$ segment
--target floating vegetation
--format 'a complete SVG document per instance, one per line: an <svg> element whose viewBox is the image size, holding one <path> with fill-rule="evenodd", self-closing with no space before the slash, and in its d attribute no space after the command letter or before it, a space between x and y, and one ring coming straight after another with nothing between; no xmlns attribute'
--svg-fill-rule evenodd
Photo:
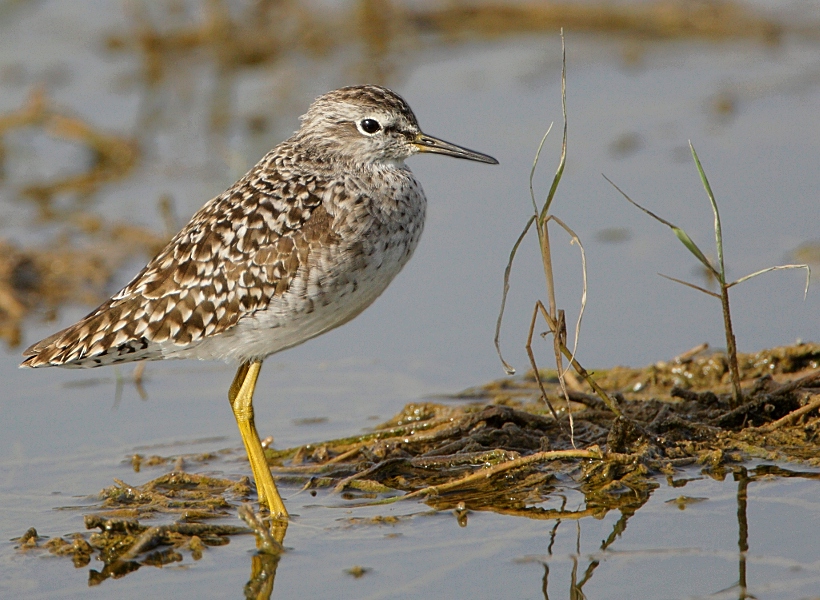
<svg viewBox="0 0 820 600"><path fill-rule="evenodd" d="M34 203L40 223L59 226L58 234L49 234L49 241L39 246L26 248L0 238L0 338L13 348L21 343L23 318L36 308L42 310L48 320L55 318L57 309L66 304L95 305L108 295L107 285L121 267L136 256L151 256L160 250L167 240L166 236L136 225L116 221L110 222L86 206L88 200L105 184L125 179L135 167L138 154L135 144L129 140L100 130L51 103L41 89L33 92L24 106L0 117L0 150L7 150L4 145L5 137L19 129L40 129L49 136L69 141L81 147L91 159L86 170L51 180L25 183L17 191L22 198ZM58 199L71 201L58 203Z"/></svg>
<svg viewBox="0 0 820 600"><path fill-rule="evenodd" d="M301 87L308 87L309 79L303 81L305 60L325 61L330 56L345 62L338 72L355 74L357 79L384 84L408 70L414 55L431 48L440 48L476 40L498 40L523 35L557 32L561 27L574 32L590 32L620 36L628 41L699 39L719 41L750 40L769 45L777 44L785 34L812 35L814 24L806 23L797 28L744 4L728 0L693 2L689 0L656 0L634 3L552 1L506 2L477 2L461 0L422 3L391 0L366 0L315 7L303 2L262 0L237 6L224 0L212 0L181 7L177 4L134 2L128 4L128 27L106 36L105 45L112 52L126 52L140 59L140 78L152 91L162 85L187 57L196 56L212 63L218 82L210 102L210 127L224 131L234 115L232 90L244 70L276 65L276 72L288 74L271 82L281 100L287 103ZM248 120L249 129L262 129L270 117L255 115ZM636 62L641 51L633 47L625 50L625 59Z"/></svg>
<svg viewBox="0 0 820 600"><path fill-rule="evenodd" d="M539 506L559 484L576 481L604 512L649 495L657 474L672 475L677 467L702 463L714 470L752 457L820 465L820 450L815 442L820 421L820 345L806 344L738 356L747 402L734 409L729 368L724 354L690 353L676 360L639 369L618 368L596 372L596 381L616 399L622 415L616 418L583 379L568 385L575 423L575 448L565 427L555 421L540 398L542 392L533 373L517 379L505 379L460 393L455 399L473 401L468 405L412 404L388 423L366 435L287 450L268 452L281 476L308 488L331 487L350 500L389 502L419 497L438 509L462 506L472 510L488 510L537 518L543 513ZM567 409L555 372L543 371L541 377L553 406L560 407L563 420ZM559 517L554 510L542 518ZM635 494L622 495L626 488Z"/></svg>
<svg viewBox="0 0 820 600"><path fill-rule="evenodd" d="M82 200L92 195L105 183L123 179L131 173L137 162L138 152L135 142L120 136L102 131L51 103L42 89L36 87L23 107L0 117L0 161L5 155L4 138L15 130L38 128L51 137L77 144L84 148L91 159L85 171L52 180L27 184L19 191L22 195L34 201L40 209L41 217L45 220L54 219L56 211L53 201L56 197L68 195Z"/></svg>
<svg viewBox="0 0 820 600"><path fill-rule="evenodd" d="M18 549L23 552L46 551L58 556L70 557L77 568L89 565L93 557L102 562L102 570L90 569L89 586L97 585L109 578L119 578L144 566L161 566L184 560L181 551L187 551L194 560L199 560L206 548L227 544L228 536L252 533L251 529L234 525L208 524L200 521L224 517L233 507L229 500L246 496L250 493L249 479L244 478L238 482L182 472L171 472L138 487L130 486L121 481L101 491L93 513L84 516L86 530L100 530L93 533L75 533L50 539L41 538L32 527L18 541ZM170 523L147 525L140 520L172 516L175 520Z"/></svg>
<svg viewBox="0 0 820 600"><path fill-rule="evenodd" d="M21 343L23 320L31 311L41 310L49 321L55 318L58 308L68 304L93 305L108 297L108 284L121 267L136 256L149 256L159 251L166 241L165 236L140 227L118 222L108 223L96 215L77 214L65 228L65 233L39 247L26 248L0 240L0 338L13 348Z"/></svg>
<svg viewBox="0 0 820 600"><path fill-rule="evenodd" d="M662 476L680 488L686 480L673 481L682 467L700 465L704 474L720 479L729 474L748 476L742 462L752 458L820 466L820 344L804 344L738 356L746 403L732 409L732 387L725 355L698 348L674 360L640 369L618 368L596 372L596 379L618 403L622 416L615 417L583 379L567 381L575 423L575 448L566 427L555 421L541 399L542 391L533 373L469 389L442 402L409 404L397 416L366 434L282 450L266 450L274 473L280 481L312 491L321 488L337 493L347 506L388 504L400 501L422 501L435 510L453 510L460 523L466 524L470 511L489 511L535 519L577 519L618 510L627 518L644 505ZM16 543L20 552L45 551L71 558L79 568L88 565L93 555L104 564L102 571L90 570L89 585L122 576L144 566L160 566L184 560L184 552L196 561L207 548L227 543L230 535L255 533L258 547L249 587L267 585L283 550L284 528L270 528L270 523L243 503L252 492L247 478L235 481L174 470L138 487L120 481L102 491L84 523L93 533L74 533L45 541L32 527ZM187 464L224 454L220 453L132 460L135 469ZM539 374L561 421L566 419L566 402L554 371ZM346 520L344 526L396 525L402 517L380 515ZM569 487L585 495L584 506L570 508L553 500ZM206 523L237 513L248 527ZM783 469L764 467L758 476L797 476ZM681 509L699 500L682 495L675 501Z"/></svg>

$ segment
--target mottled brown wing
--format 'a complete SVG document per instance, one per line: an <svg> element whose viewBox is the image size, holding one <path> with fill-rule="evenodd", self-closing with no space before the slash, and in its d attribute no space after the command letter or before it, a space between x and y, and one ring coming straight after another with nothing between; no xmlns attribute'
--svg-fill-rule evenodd
<svg viewBox="0 0 820 600"><path fill-rule="evenodd" d="M317 182L314 175L282 171L281 162L273 152L231 188L205 205L179 234L124 288L78 323L33 345L23 353L28 357L21 365L33 367L49 365L88 367L127 361L162 358L162 345L189 346L207 337L227 331L243 317L265 308L273 296L285 292L301 266L306 264L311 247L329 241L332 220L322 206L321 191L333 186L327 182Z"/></svg>

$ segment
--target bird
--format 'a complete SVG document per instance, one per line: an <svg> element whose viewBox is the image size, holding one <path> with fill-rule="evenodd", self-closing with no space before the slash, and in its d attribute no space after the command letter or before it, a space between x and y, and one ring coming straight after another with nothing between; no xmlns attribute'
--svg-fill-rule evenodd
<svg viewBox="0 0 820 600"><path fill-rule="evenodd" d="M178 358L223 360L239 365L227 394L249 459L260 506L267 507L272 518L287 521L289 515L271 474L254 421L253 396L263 359L342 325L357 316L377 298L410 259L420 239L425 219L426 196L404 160L417 153L431 153L496 165L496 159L423 133L409 104L395 92L377 85L358 85L330 91L316 98L302 117L298 131L267 153L247 174L196 212L188 223L128 284L80 321L28 347L21 368L54 366L84 368L138 361Z"/></svg>

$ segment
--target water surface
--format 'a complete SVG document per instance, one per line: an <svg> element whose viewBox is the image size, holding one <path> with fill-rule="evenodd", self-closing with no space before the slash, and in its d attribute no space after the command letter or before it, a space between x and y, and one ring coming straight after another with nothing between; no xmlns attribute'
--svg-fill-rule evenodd
<svg viewBox="0 0 820 600"><path fill-rule="evenodd" d="M551 121L560 124L560 40L555 32L414 46L379 76L356 44L221 75L207 51L183 54L154 85L146 85L139 52L106 50L105 39L132 30L135 13L120 3L49 2L0 5L0 113L18 109L35 86L43 85L51 102L104 130L137 140L141 158L129 178L105 185L80 204L83 210L163 231L157 200L169 194L181 223L298 126L297 116L322 91L376 77L406 97L426 132L498 157L497 168L428 156L409 160L429 198L429 217L418 253L379 301L355 321L308 344L267 359L257 393L257 427L281 448L356 433L430 393L452 392L503 375L492 344L506 258L531 209L527 183L535 148ZM686 147L690 139L697 148L721 207L730 277L793 260L795 249L817 239L820 130L817 41L799 32L786 34L776 46L753 40L660 42L568 31L569 161L553 210L579 234L588 253L590 294L578 357L590 368L664 360L703 342L723 346L722 319L716 301L656 276L658 272L704 284L690 257L667 230L631 208L600 176L605 173L638 201L686 229L704 248L710 248L712 215ZM451 513L431 513L420 503L353 509L338 497L283 494L298 517L290 529L274 589L278 597L445 598L542 598L546 563L550 597L569 596L570 582L592 571L582 591L590 598L738 597L737 483L702 478L681 489L662 484L613 545L600 549L621 515L559 523L471 513L464 528ZM118 392L116 377L128 377L131 369L18 371L19 347L1 353L0 533L9 540L32 526L51 537L82 529L82 511L54 509L77 504L118 477L138 485L156 474L132 472L125 457L152 447L161 455L240 446L225 396L233 371L225 365L183 362L148 365L144 400L129 383ZM201 561L139 572L92 589L69 561L15 554L10 543L1 555L0 595L34 597L138 596L238 597L249 575L253 539L237 537L228 546L209 550ZM791 479L756 482L749 490L748 590L760 598L814 597L818 584L816 481ZM25 247L47 244L61 226L37 220L37 209L19 193L25 183L83 169L88 159L81 149L28 129L4 140L4 179L0 184L0 237ZM782 271L733 289L732 302L739 350L747 351L819 337L820 297L812 290L804 301L802 274ZM533 243L517 258L502 342L509 361L525 369L524 342L534 300L545 296ZM573 315L581 292L576 249L561 241L556 251L559 302ZM48 324L37 314L25 323L24 346L83 316L90 306L69 306ZM545 195L560 150L560 136L550 136L535 183L539 196ZM820 19L802 5L758 2L790 21ZM349 526L345 519L383 514L405 516L396 526ZM135 257L108 286L113 292L140 268L145 257ZM213 465L214 471L231 476L247 474L247 464L239 459ZM665 502L682 494L709 499L680 509ZM220 125L214 104L227 88L228 121ZM343 572L357 564L373 570L358 579ZM185 24L189 16L172 12L167 27ZM568 488L568 505L583 505L583 497ZM153 5L155 20L170 10Z"/></svg>

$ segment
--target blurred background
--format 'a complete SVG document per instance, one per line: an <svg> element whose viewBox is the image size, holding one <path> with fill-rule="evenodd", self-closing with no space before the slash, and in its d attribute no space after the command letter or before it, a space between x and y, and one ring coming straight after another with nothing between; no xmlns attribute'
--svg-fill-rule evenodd
<svg viewBox="0 0 820 600"><path fill-rule="evenodd" d="M786 262L818 263L817 198L817 6L809 2L386 2L205 1L31 2L19 0L0 3L0 167L0 245L0 335L13 352L81 315L124 284L205 201L223 190L298 126L297 118L316 95L342 85L370 82L387 85L407 97L426 132L497 156L502 166L493 168L425 157L410 160L430 199L429 221L417 256L377 304L352 324L276 359L289 362L359 360L415 378L421 389L446 391L503 374L491 344L507 256L531 209L527 178L539 139L553 121L559 125L548 140L535 181L538 200L546 194L560 150L560 26L567 34L569 138L568 165L553 211L580 235L589 256L589 300L579 355L588 366L637 365L669 358L701 342L724 346L719 308L715 300L657 277L658 272L709 286L705 276L667 230L629 206L600 176L605 173L636 200L687 230L706 250L712 248L711 212L686 146L690 139L699 151L723 214L730 277ZM772 274L735 289L732 296L739 349L746 351L818 337L818 295L802 297L803 275L794 271ZM525 243L515 265L501 344L512 363L525 367L523 345L534 300L545 296L533 238ZM581 277L577 250L556 233L559 302L572 320L578 309Z"/></svg>
<svg viewBox="0 0 820 600"><path fill-rule="evenodd" d="M692 140L721 207L729 277L736 278L778 263L820 264L820 134L820 4L809 0L481 1L111 0L0 0L0 336L2 340L0 449L7 538L21 533L20 522L56 504L43 493L84 494L108 484L123 457L142 444L239 444L225 399L232 367L188 362L150 363L140 386L129 384L132 367L88 371L18 371L21 349L81 317L128 281L204 202L224 190L298 126L298 117L318 94L355 83L382 83L407 98L425 132L497 157L499 167L425 156L408 160L429 199L428 222L417 254L382 297L356 320L314 341L267 359L257 392L257 427L282 447L353 433L398 411L405 402L454 391L504 375L492 343L508 255L532 210L528 179L538 142L553 121L534 180L536 199L544 200L561 148L561 28L567 46L568 165L551 210L578 233L587 252L589 297L577 356L588 369L665 361L705 341L717 349L725 345L719 301L659 277L658 272L708 287L712 284L670 231L633 208L601 177L604 173L639 203L685 229L712 256L712 213L687 146ZM814 288L803 299L804 275L801 271L780 271L733 288L730 299L740 352L820 338L820 297ZM528 367L524 345L535 300L547 298L534 236L527 238L515 262L501 340L506 359L522 371ZM553 241L559 304L573 323L581 295L579 251L556 229ZM549 366L552 343L537 338L536 355ZM55 530L69 517L54 515Z"/></svg>
<svg viewBox="0 0 820 600"><path fill-rule="evenodd" d="M3 410L33 415L74 385L96 419L102 402L148 398L154 411L171 410L163 395L190 402L233 433L220 405L231 367L183 362L149 364L143 386L115 393L114 380L130 378L132 366L117 369L17 371L21 348L73 322L127 282L203 203L229 186L266 152L298 127L298 117L319 93L344 85L374 81L405 95L426 132L498 157L497 168L423 155L409 160L429 199L429 217L418 254L379 300L352 323L267 361L259 393L275 396L269 410L296 418L322 417L344 429L370 416L388 416L404 402L473 385L504 375L492 343L508 253L532 210L528 179L536 148L551 122L557 125L544 147L534 181L536 199L544 200L561 152L560 27L567 33L568 164L552 210L579 234L587 253L589 298L577 354L588 369L668 360L698 344L725 345L718 301L657 276L659 272L707 287L713 284L669 230L633 208L602 178L604 173L637 201L688 231L707 253L714 255L711 211L686 144L693 141L722 210L728 276L735 278L772 265L797 262L818 265L820 70L817 50L820 10L811 2L408 2L364 0L358 2L228 1L29 2L20 0L0 3L0 327L5 353L2 370L8 391ZM820 296L813 290L803 299L804 274L782 270L733 288L731 297L738 348L745 352L819 337ZM534 236L524 242L514 265L501 342L507 360L520 369L528 368L524 347L534 301L547 298ZM559 305L573 323L582 294L578 249L557 229L553 235ZM151 415L135 407L134 435L139 437ZM551 344L536 339L538 359L549 365ZM186 386L204 383L206 400L189 397ZM284 444L298 443L303 434L278 430ZM6 435L7 449L27 437Z"/></svg>

